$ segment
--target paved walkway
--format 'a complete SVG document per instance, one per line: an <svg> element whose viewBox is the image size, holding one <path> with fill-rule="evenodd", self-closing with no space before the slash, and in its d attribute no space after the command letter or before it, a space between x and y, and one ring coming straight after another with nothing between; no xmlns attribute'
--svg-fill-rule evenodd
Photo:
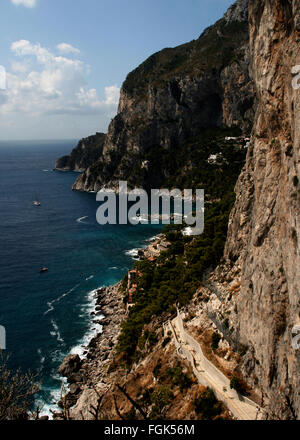
<svg viewBox="0 0 300 440"><path fill-rule="evenodd" d="M177 310L177 317L165 327L165 331L171 330L174 338L176 347L179 355L183 357L189 361L200 384L209 387L213 389L218 399L224 402L228 408L237 419L242 420L257 420L262 418L262 410L259 406L249 399L240 395L234 390L230 389L230 380L205 357L199 343L185 330L180 312Z"/></svg>

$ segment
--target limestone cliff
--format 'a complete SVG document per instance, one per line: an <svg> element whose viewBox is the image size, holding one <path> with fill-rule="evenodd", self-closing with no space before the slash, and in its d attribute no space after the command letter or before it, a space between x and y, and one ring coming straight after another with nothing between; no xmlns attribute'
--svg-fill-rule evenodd
<svg viewBox="0 0 300 440"><path fill-rule="evenodd" d="M130 177L128 169L135 169L132 183L148 183L147 176L155 175L155 183L163 181L164 169L158 176L151 168L151 163L144 162L146 153L156 145L162 151L170 152L188 138L198 135L200 130L207 126L216 127L222 122L229 126L238 123L247 131L251 124L255 95L258 102L251 141L245 166L236 185L236 201L230 217L224 260L213 272L208 271L200 282L193 271L192 301L185 304L185 326L201 345L208 358L231 378L233 374L246 382L253 400L263 408L263 418L280 419L300 419L300 352L292 344L292 328L300 323L300 259L299 255L300 173L300 89L294 86L292 68L300 63L300 6L298 0L251 0L249 6L250 38L250 51L244 26L248 11L246 0L237 2L217 24L205 31L199 40L175 49L167 49L150 58L128 77L122 89L119 113L110 126L101 158L78 179L74 188L84 190L97 189L103 185L114 185L117 179ZM106 339L107 353L97 353L85 363L87 380L80 384L81 395L72 417L78 418L81 409L97 402L96 384L98 392L104 392L103 405L108 418L119 418L114 395L122 415L133 410L115 384L121 384L132 396L151 410L153 404L148 393L160 384L170 386L165 371L174 373L178 359L170 334L164 340L163 329L166 321L172 319L172 311L166 310L143 329L140 346L133 366L122 366L123 357L114 355L111 344ZM197 418L193 404L199 386L192 381L183 394L178 388L167 405L166 418ZM232 26L243 35L240 47L230 31L230 46L235 45L227 63L223 57L226 52L226 39L214 40L220 35L227 35ZM207 42L222 43L219 54L213 60L208 56L212 51ZM101 356L108 357L106 375L95 377L105 365ZM200 248L199 253L193 257L195 265L203 259L205 252ZM118 315L118 326L111 340L115 341L121 320ZM243 53L238 63L234 57L242 48ZM186 258L188 242L181 248ZM160 295L167 290L164 278ZM221 338L212 349L213 337ZM249 63L253 84L249 78L248 69ZM138 167L144 171L139 175L135 172ZM160 287L155 277L155 289ZM185 363L180 369L190 367ZM162 271L162 259L158 264ZM181 268L192 264L191 260ZM166 274L173 269L169 265Z"/></svg>
<svg viewBox="0 0 300 440"><path fill-rule="evenodd" d="M162 185L172 171L152 158L166 152L171 156L176 149L189 139L198 135L206 128L212 128L224 125L231 127L237 125L245 132L249 132L253 122L255 103L254 87L249 75L248 0L239 0L217 23L206 30L198 39L175 48L167 48L153 55L129 75L122 87L118 113L110 125L101 157L76 181L73 188L77 190L98 190L104 186L114 187L119 180L127 180L131 186L156 187Z"/></svg>
<svg viewBox="0 0 300 440"><path fill-rule="evenodd" d="M105 134L101 133L96 133L96 134L83 139L79 142L77 146L73 150L70 155L61 158L57 160L55 167L56 171L74 171L83 172L97 160L100 156L102 152L105 139Z"/></svg>
<svg viewBox="0 0 300 440"><path fill-rule="evenodd" d="M243 369L252 381L259 381L264 396L270 405L270 416L274 418L289 418L300 417L300 353L292 347L292 327L300 323L300 222L300 90L292 87L292 67L300 63L300 3L296 0L288 0L284 2L277 0L251 0L250 5L250 23L251 67L256 87L259 105L255 120L251 146L248 152L246 166L239 179L236 189L237 200L230 220L225 256L242 268L240 273L241 287L235 301L237 309L236 322L236 335L239 341L248 345L250 349Z"/></svg>

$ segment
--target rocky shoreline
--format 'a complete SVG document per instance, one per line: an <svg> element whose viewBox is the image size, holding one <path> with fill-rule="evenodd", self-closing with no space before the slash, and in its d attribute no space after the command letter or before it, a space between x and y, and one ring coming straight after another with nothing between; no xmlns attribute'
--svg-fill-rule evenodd
<svg viewBox="0 0 300 440"><path fill-rule="evenodd" d="M102 325L102 332L97 334L90 342L86 349L83 360L77 355L68 355L64 360L58 371L60 375L67 378L68 386L68 394L62 398L58 404L59 407L69 411L71 418L87 418L88 414L84 414L86 410L84 402L88 401L92 403L98 393L106 393L110 386L104 380L106 373L114 355L114 349L116 346L121 324L126 315L126 311L121 290L121 282L108 287L102 287L95 292L96 302L95 310L91 314L94 323ZM54 413L54 418L62 418L63 412Z"/></svg>
<svg viewBox="0 0 300 440"><path fill-rule="evenodd" d="M67 378L68 386L68 393L58 402L58 406L68 412L68 416L73 419L87 419L91 418L89 408L97 404L98 396L105 394L114 385L109 377L108 370L113 360L118 339L121 328L121 324L126 317L127 310L124 301L124 293L122 290L122 281L107 287L103 287L95 291L95 310L90 314L94 324L101 325L102 331L92 338L85 350L83 360L76 354L67 356L57 371L61 376ZM152 261L158 257L162 251L166 250L169 244L166 240L164 234L160 234L153 238L147 247L139 249L136 258L140 260L148 259ZM62 418L65 413L52 411L54 418Z"/></svg>

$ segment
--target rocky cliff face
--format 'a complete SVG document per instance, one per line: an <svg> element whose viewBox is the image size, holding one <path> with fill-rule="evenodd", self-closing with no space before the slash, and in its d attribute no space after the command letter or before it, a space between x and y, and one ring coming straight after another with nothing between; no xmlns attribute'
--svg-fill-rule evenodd
<svg viewBox="0 0 300 440"><path fill-rule="evenodd" d="M300 323L300 216L300 90L292 87L292 67L300 62L300 6L298 1L252 0L250 4L250 35L252 66L252 74L255 81L259 104L246 165L236 187L237 200L231 216L225 256L242 268L240 274L241 287L236 300L236 334L239 340L250 348L243 370L252 381L259 381L264 396L270 405L270 416L276 418L300 418L300 378L299 374L300 353L292 347L292 327Z"/></svg>
<svg viewBox="0 0 300 440"><path fill-rule="evenodd" d="M55 167L56 171L74 171L83 172L95 162L99 158L102 153L106 135L102 133L96 133L95 135L82 139L78 144L73 150L69 156L65 156L57 160Z"/></svg>
<svg viewBox="0 0 300 440"><path fill-rule="evenodd" d="M153 56L129 76L123 87L118 115L111 124L100 160L83 174L74 186L81 190L97 189L103 185L113 185L117 179L127 177L129 168L138 165L148 173L152 173L151 164L142 163L143 154L157 145L163 151L170 151L188 137L197 135L199 130L207 125L216 126L222 121L229 125L239 122L245 130L249 127L255 94L258 101L252 137L245 167L236 185L236 202L230 218L224 261L200 283L193 299L186 308L185 324L202 345L203 350L223 369L241 376L250 386L254 401L264 408L263 417L274 419L300 419L300 352L292 344L292 328L300 323L300 248L299 244L300 230L299 220L300 210L300 90L292 85L292 67L300 63L300 6L298 0L251 0L249 6L250 38L250 52L245 37L242 61L232 61L237 44L226 65L223 58L218 66L212 64L208 54L203 58L209 67L204 68L199 53L205 53L208 41L228 31L227 25L241 28L247 13L247 2L240 1L232 7L221 21L206 31L197 41L173 50L169 49ZM176 359L171 341L163 340L162 331L163 317L159 317L150 330L157 332L157 346L144 353L128 375L118 369L118 359L105 381L103 390L107 393L103 400L109 418L118 418L109 389L120 382L136 399L141 398L145 388L154 386L158 379L152 375L158 363L163 370ZM169 406L169 417L196 417L182 402L190 402L194 399L192 387L186 398L179 394L179 400ZM94 384L103 385L92 377L84 389L79 405L80 409L89 403ZM217 331L221 338L219 348L213 354L210 349L212 334ZM119 395L120 409L130 411L130 405ZM91 370L99 371L98 354ZM249 80L248 69L250 59L251 73L254 83ZM222 46L222 53L226 53L226 47Z"/></svg>
<svg viewBox="0 0 300 440"><path fill-rule="evenodd" d="M172 151L192 137L197 136L204 128L239 125L245 133L250 131L253 122L255 102L254 87L249 75L249 57L248 0L239 0L227 13L224 17L202 34L199 39L173 49L166 49L153 55L128 76L122 88L118 114L110 125L102 155L74 184L74 190L98 190L104 186L114 187L120 179L127 180L131 186L157 187L163 184L168 173L163 166L151 161L152 152L168 152L172 156Z"/></svg>

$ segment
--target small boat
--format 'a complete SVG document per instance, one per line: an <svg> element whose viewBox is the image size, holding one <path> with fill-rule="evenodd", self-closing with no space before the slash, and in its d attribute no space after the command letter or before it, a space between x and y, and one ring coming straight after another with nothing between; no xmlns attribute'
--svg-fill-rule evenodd
<svg viewBox="0 0 300 440"><path fill-rule="evenodd" d="M49 269L44 267L45 268L41 268L40 271L40 273L43 273L48 272Z"/></svg>
<svg viewBox="0 0 300 440"><path fill-rule="evenodd" d="M37 196L36 194L35 199L33 203L34 206L41 206L41 204L38 200Z"/></svg>

